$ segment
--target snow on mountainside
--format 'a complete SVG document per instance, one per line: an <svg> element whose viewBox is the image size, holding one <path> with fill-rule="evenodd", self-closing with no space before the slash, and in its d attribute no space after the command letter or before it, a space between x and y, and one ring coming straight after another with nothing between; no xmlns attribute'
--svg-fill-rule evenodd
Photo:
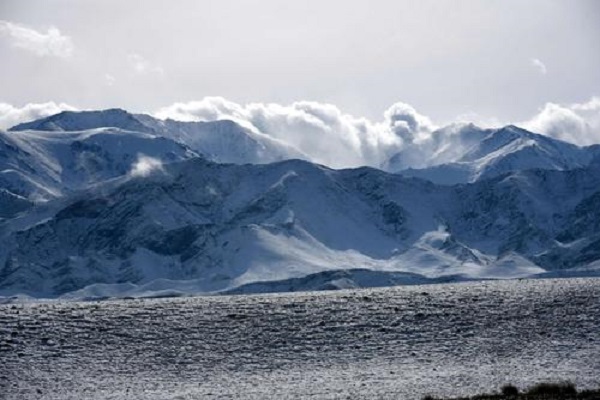
<svg viewBox="0 0 600 400"><path fill-rule="evenodd" d="M419 169L405 168L393 158L387 164L388 169L401 173L406 176L411 176L424 178L436 183L446 184L467 183L500 175L507 172L538 168L552 170L566 170L588 166L597 152L594 148L583 148L545 136L532 133L517 127L511 126L493 130L481 130L472 126L467 126L459 131L460 139L453 142L453 146L458 147L453 154L455 158L447 157L448 149L444 148L437 149L429 162L430 166ZM398 154L395 158L402 158L402 154ZM439 153L447 156L440 158ZM461 139L467 136L467 140ZM456 142L461 144L456 146Z"/></svg>
<svg viewBox="0 0 600 400"><path fill-rule="evenodd" d="M435 183L451 184L472 182L496 176L506 172L535 168L562 170L584 167L594 160L600 160L598 146L581 147L527 131L514 126L509 126L499 129L482 129L472 124L453 124L433 132L427 140L406 141L401 150L379 166L384 170L427 179ZM66 132L111 127L123 130L141 132L174 140L190 148L208 159L216 162L242 164L249 163L258 164L293 159L311 160L311 156L276 138L227 120L204 122L188 122L157 119L148 115L132 114L119 108L100 111L67 111L39 120L14 126L10 131L32 130Z"/></svg>
<svg viewBox="0 0 600 400"><path fill-rule="evenodd" d="M407 142L401 151L393 155L381 165L381 169L391 172L398 172L413 168L414 169L420 169L454 162L461 158L468 150L481 142L490 132L480 128L472 124L453 124L437 130L431 133L429 140L416 142Z"/></svg>
<svg viewBox="0 0 600 400"><path fill-rule="evenodd" d="M15 126L8 131L34 130L41 131L61 131L66 132L111 127L129 131L135 131L167 138L179 142L215 162L244 164L245 163L265 163L295 158L309 158L293 147L269 136L245 128L232 121L227 120L206 122L185 122L170 120L160 120L147 115L139 114L132 114L120 109L110 109L101 111L85 111L79 112L67 111L39 120Z"/></svg>
<svg viewBox="0 0 600 400"><path fill-rule="evenodd" d="M250 163L259 164L297 158L308 159L310 158L291 146L269 136L245 128L232 121L227 120L206 122L185 122L170 120L159 120L146 115L137 115L136 117L159 134L185 144L201 154L208 159L216 162L241 164Z"/></svg>
<svg viewBox="0 0 600 400"><path fill-rule="evenodd" d="M150 157L161 162L172 162L196 156L191 150L173 141L145 133L124 131L116 128L99 128L84 131L64 132L20 131L0 132L0 187L15 196L23 197L32 201L45 201L88 186L129 173L140 157Z"/></svg>
<svg viewBox="0 0 600 400"><path fill-rule="evenodd" d="M583 148L513 127L485 131L473 125L455 125L438 130L425 142L409 143L382 166L400 175L370 168L335 170L292 158L310 158L289 145L231 121L185 122L158 119L114 109L101 111L65 112L0 133L0 296L24 293L36 296L55 296L70 292L72 296L157 293L241 292L335 288L493 278L511 278L544 274L594 274L600 271L600 152L600 145Z"/></svg>
<svg viewBox="0 0 600 400"><path fill-rule="evenodd" d="M119 128L123 130L151 133L152 129L142 123L133 115L122 109L107 109L109 110L89 111L66 111L44 118L30 122L19 124L9 129L9 131L22 131L27 130L50 131L81 131L91 129L108 127Z"/></svg>
<svg viewBox="0 0 600 400"><path fill-rule="evenodd" d="M558 265L544 261L545 254L588 238L590 232L576 228L581 214L598 224L596 215L586 211L593 204L600 182L600 170L591 168L565 172L537 170L514 173L468 185L443 186L367 168L335 171L303 161L288 161L266 165L219 165L198 158L168 165L148 176L128 177L107 188L92 188L66 202L49 203L47 212L13 219L0 225L0 234L5 245L0 252L0 293L51 296L102 283L109 291L127 282L147 288L175 288L186 282L188 292L232 291L239 287L250 288L257 282L278 281L277 287L308 287L296 279L312 276L328 278L318 285L344 285L344 281L316 274L358 268L389 276L390 281L404 282L408 280L506 278L529 276L557 268L585 267L600 258L600 254ZM381 282L382 276L373 275L363 281ZM564 232L574 230L567 239Z"/></svg>

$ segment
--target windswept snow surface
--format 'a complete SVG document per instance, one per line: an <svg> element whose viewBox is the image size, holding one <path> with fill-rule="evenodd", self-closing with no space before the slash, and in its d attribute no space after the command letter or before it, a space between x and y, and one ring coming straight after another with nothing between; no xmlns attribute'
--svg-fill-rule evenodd
<svg viewBox="0 0 600 400"><path fill-rule="evenodd" d="M0 392L6 400L49 399L126 399L161 400L223 399L360 398L421 399L424 395L455 396L497 390L508 382L523 388L542 381L570 380L580 388L600 387L600 279L578 279L502 281L271 295L126 300L97 302L50 302L0 305Z"/></svg>

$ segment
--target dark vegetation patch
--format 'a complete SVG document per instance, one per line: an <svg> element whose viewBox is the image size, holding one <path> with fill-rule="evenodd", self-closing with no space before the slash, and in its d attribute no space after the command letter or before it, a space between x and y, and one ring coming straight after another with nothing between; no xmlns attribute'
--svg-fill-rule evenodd
<svg viewBox="0 0 600 400"><path fill-rule="evenodd" d="M540 383L521 392L516 386L510 384L503 386L498 393L482 394L469 397L452 398L452 400L600 400L600 389L578 391L572 382L560 382L558 383ZM442 398L430 396L425 396L422 400L451 400L451 398Z"/></svg>

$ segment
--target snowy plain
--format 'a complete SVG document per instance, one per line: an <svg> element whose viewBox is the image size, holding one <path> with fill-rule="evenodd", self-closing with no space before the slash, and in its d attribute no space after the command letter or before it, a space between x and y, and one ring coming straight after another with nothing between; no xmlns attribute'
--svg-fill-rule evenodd
<svg viewBox="0 0 600 400"><path fill-rule="evenodd" d="M141 399L274 398L362 398L419 399L426 395L456 395L493 390L508 382L524 387L540 381L570 379L580 388L600 386L600 278L579 278L569 279L510 280L334 291L257 295L115 300L99 302L51 301L0 305L0 391L6 399Z"/></svg>

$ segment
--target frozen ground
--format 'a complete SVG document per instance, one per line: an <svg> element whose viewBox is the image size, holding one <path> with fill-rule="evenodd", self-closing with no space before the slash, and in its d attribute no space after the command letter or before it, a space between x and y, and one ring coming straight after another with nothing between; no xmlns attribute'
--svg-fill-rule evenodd
<svg viewBox="0 0 600 400"><path fill-rule="evenodd" d="M579 279L506 281L386 288L381 289L272 295L123 300L100 302L71 302L0 305L0 396L9 399L191 399L220 398L378 398L419 399L423 394L452 395L489 390L509 381L523 387L542 380L570 379L582 388L600 385L600 279Z"/></svg>

